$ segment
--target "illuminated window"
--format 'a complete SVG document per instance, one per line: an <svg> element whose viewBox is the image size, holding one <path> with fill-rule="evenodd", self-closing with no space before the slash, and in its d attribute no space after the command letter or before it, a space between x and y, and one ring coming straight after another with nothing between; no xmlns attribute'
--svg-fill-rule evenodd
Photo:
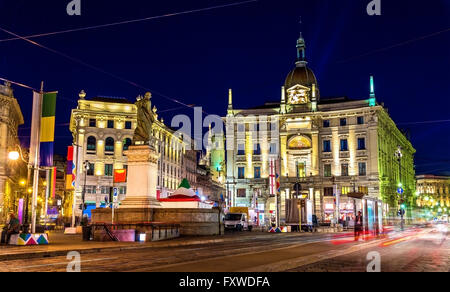
<svg viewBox="0 0 450 292"><path fill-rule="evenodd" d="M358 138L358 150L366 150L366 147L365 138Z"/></svg>
<svg viewBox="0 0 450 292"><path fill-rule="evenodd" d="M334 191L333 187L326 187L328 188L324 188L324 196L327 197L333 197L334 195Z"/></svg>
<svg viewBox="0 0 450 292"><path fill-rule="evenodd" d="M115 123L114 120L108 120L107 123L107 128L111 129L115 129L114 128Z"/></svg>
<svg viewBox="0 0 450 292"><path fill-rule="evenodd" d="M301 162L297 162L297 178L305 178L306 176L306 168L305 163Z"/></svg>
<svg viewBox="0 0 450 292"><path fill-rule="evenodd" d="M238 155L245 155L245 144L238 144Z"/></svg>
<svg viewBox="0 0 450 292"><path fill-rule="evenodd" d="M331 177L332 175L332 168L330 164L326 164L328 165L324 165L324 177Z"/></svg>
<svg viewBox="0 0 450 292"><path fill-rule="evenodd" d="M346 139L341 139L340 144L341 147L340 148L341 151L344 152L348 151L348 140Z"/></svg>
<svg viewBox="0 0 450 292"><path fill-rule="evenodd" d="M89 119L89 127L96 127L96 119Z"/></svg>
<svg viewBox="0 0 450 292"><path fill-rule="evenodd" d="M252 154L257 155L261 155L261 149L260 144L255 144L254 147L254 153Z"/></svg>
<svg viewBox="0 0 450 292"><path fill-rule="evenodd" d="M92 163L88 163L87 175L90 176L94 176L95 170L95 164Z"/></svg>
<svg viewBox="0 0 450 292"><path fill-rule="evenodd" d="M345 177L349 175L349 169L348 164L342 164L341 167L341 176L344 176Z"/></svg>
<svg viewBox="0 0 450 292"><path fill-rule="evenodd" d="M246 189L238 189L237 192L237 197L240 198L245 198L246 196Z"/></svg>
<svg viewBox="0 0 450 292"><path fill-rule="evenodd" d="M362 162L358 164L359 166L359 175L362 176L366 176L367 172L366 167L366 163L364 162Z"/></svg>
<svg viewBox="0 0 450 292"><path fill-rule="evenodd" d="M245 177L245 167L239 167L238 170L238 178L240 179L244 179Z"/></svg>
<svg viewBox="0 0 450 292"><path fill-rule="evenodd" d="M368 195L369 192L368 187L360 186L358 189L359 192L364 194Z"/></svg>
<svg viewBox="0 0 450 292"><path fill-rule="evenodd" d="M278 153L278 149L277 145L279 144L276 143L271 143L270 146L270 154L276 154Z"/></svg>
<svg viewBox="0 0 450 292"><path fill-rule="evenodd" d="M331 152L331 141L329 140L324 140L323 143L323 152L327 153Z"/></svg>
<svg viewBox="0 0 450 292"><path fill-rule="evenodd" d="M342 195L347 195L351 192L350 190L351 188L347 186L343 186L345 187L342 187L341 192Z"/></svg>
<svg viewBox="0 0 450 292"><path fill-rule="evenodd" d="M114 150L115 144L114 146L115 142L114 139L110 137L108 137L105 141L105 151L107 155L108 155L114 154Z"/></svg>
<svg viewBox="0 0 450 292"><path fill-rule="evenodd" d="M91 136L89 138L88 136L87 143L87 151L90 152L95 152L97 148L97 141L95 137Z"/></svg>
<svg viewBox="0 0 450 292"><path fill-rule="evenodd" d="M113 176L113 165L111 164L105 164L105 176L109 176L109 177Z"/></svg>
<svg viewBox="0 0 450 292"><path fill-rule="evenodd" d="M260 179L261 177L261 167L255 167L254 170L254 176L256 179Z"/></svg>

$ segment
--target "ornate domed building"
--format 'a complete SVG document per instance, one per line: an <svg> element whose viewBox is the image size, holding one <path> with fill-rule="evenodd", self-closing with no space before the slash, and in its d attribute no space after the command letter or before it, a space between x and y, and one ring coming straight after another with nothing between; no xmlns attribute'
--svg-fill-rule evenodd
<svg viewBox="0 0 450 292"><path fill-rule="evenodd" d="M292 216L292 210L298 210L293 200L300 200L302 208L301 221L306 224L311 223L311 213L316 216L320 223L333 224L362 210L370 230L379 229L383 223L383 219L397 212L396 192L399 181L404 185L406 198L410 198L415 191L414 148L397 127L383 106L377 103L374 88L373 78L371 78L370 95L363 99L353 100L345 97L331 98L321 97L317 78L307 62L305 40L301 35L296 44L297 55L295 66L288 74L282 89L280 102L269 102L261 106L248 109L235 109L230 89L227 119L227 131L226 167L227 207L249 207L260 224L265 226L278 225L298 225L299 221ZM398 163L392 158L399 144L403 150L401 178L398 172Z"/></svg>

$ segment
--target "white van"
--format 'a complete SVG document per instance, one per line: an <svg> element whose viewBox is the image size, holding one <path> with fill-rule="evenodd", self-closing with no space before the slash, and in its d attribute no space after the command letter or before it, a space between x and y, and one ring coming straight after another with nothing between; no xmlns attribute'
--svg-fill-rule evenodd
<svg viewBox="0 0 450 292"><path fill-rule="evenodd" d="M243 213L227 213L224 220L225 229L228 230L245 231L243 230L252 231L253 226L248 222L247 218L247 214Z"/></svg>

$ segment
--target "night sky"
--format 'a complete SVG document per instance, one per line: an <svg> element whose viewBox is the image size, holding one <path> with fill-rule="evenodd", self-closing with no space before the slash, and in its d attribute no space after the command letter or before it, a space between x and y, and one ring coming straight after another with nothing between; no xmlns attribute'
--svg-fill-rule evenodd
<svg viewBox="0 0 450 292"><path fill-rule="evenodd" d="M44 37L33 39L39 43L105 71L148 88L154 93L153 101L161 111L181 107L166 97L174 98L187 104L201 105L207 113L224 115L227 107L227 89L233 87L235 108L242 108L259 105L267 101L279 100L281 87L289 71L293 68L296 55L295 44L301 29L306 40L309 65L317 75L322 97L346 96L356 99L367 98L369 93L369 75L375 75L377 99L385 104L392 117L402 129L408 130L417 153L416 157L417 173L450 174L450 72L450 0L413 1L409 0L382 0L382 16L367 16L366 7L370 0L315 0L303 1L262 0L237 6L162 18L138 23ZM41 79L45 81L45 91L59 91L56 139L56 152L63 155L72 138L68 128L71 108L75 108L79 90L84 89L89 96L125 97L134 102L136 96L147 91L28 43L22 40L0 42L0 77L39 88ZM238 2L240 0L216 1L136 1L82 0L82 16L68 16L65 9L69 0L40 1L18 0L0 0L0 26L23 36L160 15ZM19 131L24 145L29 138L32 92L14 85L15 92L23 111L26 123ZM191 108L160 113L168 122L175 113L192 114ZM0 31L0 40L12 37ZM420 122L447 120L427 124Z"/></svg>

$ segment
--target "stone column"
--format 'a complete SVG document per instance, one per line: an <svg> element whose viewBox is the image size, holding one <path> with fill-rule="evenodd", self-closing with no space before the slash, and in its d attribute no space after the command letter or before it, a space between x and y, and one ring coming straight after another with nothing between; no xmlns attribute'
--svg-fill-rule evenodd
<svg viewBox="0 0 450 292"><path fill-rule="evenodd" d="M162 206L157 199L157 184L158 170L157 165L158 159L158 155L152 146L142 145L140 146L130 146L128 150L123 153L128 157L128 173L127 192L125 200L123 200L120 208L125 209L134 209L157 208Z"/></svg>

